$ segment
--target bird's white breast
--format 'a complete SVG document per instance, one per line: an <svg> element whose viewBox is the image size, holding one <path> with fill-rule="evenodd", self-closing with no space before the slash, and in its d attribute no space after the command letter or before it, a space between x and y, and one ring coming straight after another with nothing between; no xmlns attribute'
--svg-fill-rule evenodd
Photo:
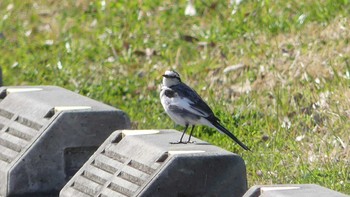
<svg viewBox="0 0 350 197"><path fill-rule="evenodd" d="M165 95L166 88L167 89L171 89L163 85L160 95L160 97L162 105L165 111L172 120L177 124L184 126L187 124L186 120L177 114L173 113L174 112L169 109L170 104L171 105L177 105L178 101L179 103L180 98L181 97L177 96L170 98Z"/></svg>

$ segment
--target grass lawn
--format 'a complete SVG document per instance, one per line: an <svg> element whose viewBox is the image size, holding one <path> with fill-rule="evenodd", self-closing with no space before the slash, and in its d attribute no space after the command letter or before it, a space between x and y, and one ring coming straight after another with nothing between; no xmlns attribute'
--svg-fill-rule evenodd
<svg viewBox="0 0 350 197"><path fill-rule="evenodd" d="M246 0L237 5L228 1L194 1L196 16L185 16L187 1L158 1L154 0L136 1L90 1L77 0L19 1L1 0L0 5L0 65L3 70L3 85L55 85L63 87L124 110L132 120L134 129L152 129L169 128L184 129L174 125L164 112L159 100L159 86L162 74L168 69L176 69L182 76L183 80L195 89L205 99L225 125L254 151L249 152L242 149L228 138L209 128L199 126L195 131L195 136L242 156L246 162L249 186L260 184L284 184L315 183L350 195L350 4L348 0L292 1Z"/></svg>

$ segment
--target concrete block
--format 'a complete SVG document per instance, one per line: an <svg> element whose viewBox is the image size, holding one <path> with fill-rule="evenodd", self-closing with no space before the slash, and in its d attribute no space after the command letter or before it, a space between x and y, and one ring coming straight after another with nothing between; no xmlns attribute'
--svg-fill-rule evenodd
<svg viewBox="0 0 350 197"><path fill-rule="evenodd" d="M251 187L244 195L243 197L347 197L347 195L343 194L321 186L314 184L289 184L283 185L259 185Z"/></svg>
<svg viewBox="0 0 350 197"><path fill-rule="evenodd" d="M41 196L58 195L58 193L65 184L95 151L110 134L117 129L124 129L130 127L130 122L126 114L119 110L62 88L51 86L37 86L33 87L0 87L0 196L13 196L17 195L28 196Z"/></svg>
<svg viewBox="0 0 350 197"><path fill-rule="evenodd" d="M94 154L64 187L60 193L60 197L85 197L89 196L108 197L121 196L166 197L187 197L218 196L223 197L228 196L232 197L237 196L241 197L247 190L246 170L243 159L239 156L195 138L192 139L197 143L185 144L170 144L169 142L179 140L181 132L173 130L121 130L113 133L99 148Z"/></svg>

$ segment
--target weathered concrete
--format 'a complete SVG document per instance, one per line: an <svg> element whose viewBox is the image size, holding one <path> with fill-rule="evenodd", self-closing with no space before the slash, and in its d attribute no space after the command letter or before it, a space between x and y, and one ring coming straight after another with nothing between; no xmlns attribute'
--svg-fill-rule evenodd
<svg viewBox="0 0 350 197"><path fill-rule="evenodd" d="M237 155L207 143L198 139L192 138L197 143L185 144L171 144L168 142L179 140L181 133L174 130L125 130L114 132L100 147L94 154L64 187L60 193L60 197L110 196L144 196L161 197L165 196L169 197L188 196L194 197L198 196L218 196L222 197L229 196L241 196L246 192L247 188L246 171L244 162L241 157Z"/></svg>
<svg viewBox="0 0 350 197"><path fill-rule="evenodd" d="M119 110L62 88L51 86L37 86L33 87L0 87L0 94L0 196L6 196L21 195L25 196L52 195L57 195L60 190L65 184L95 151L106 138L116 129L123 129L131 127L129 119L125 113Z"/></svg>
<svg viewBox="0 0 350 197"><path fill-rule="evenodd" d="M244 195L243 197L347 197L347 195L343 194L340 193L318 185L312 184L282 184L280 185L259 185L251 187Z"/></svg>

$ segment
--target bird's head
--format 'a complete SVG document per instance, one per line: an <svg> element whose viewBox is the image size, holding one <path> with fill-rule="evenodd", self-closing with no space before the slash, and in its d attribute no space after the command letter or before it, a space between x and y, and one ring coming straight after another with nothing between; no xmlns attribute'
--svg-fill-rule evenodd
<svg viewBox="0 0 350 197"><path fill-rule="evenodd" d="M166 71L162 76L163 76L163 85L168 87L179 84L180 82L181 84L181 79L179 74L175 71L168 71L170 70Z"/></svg>

